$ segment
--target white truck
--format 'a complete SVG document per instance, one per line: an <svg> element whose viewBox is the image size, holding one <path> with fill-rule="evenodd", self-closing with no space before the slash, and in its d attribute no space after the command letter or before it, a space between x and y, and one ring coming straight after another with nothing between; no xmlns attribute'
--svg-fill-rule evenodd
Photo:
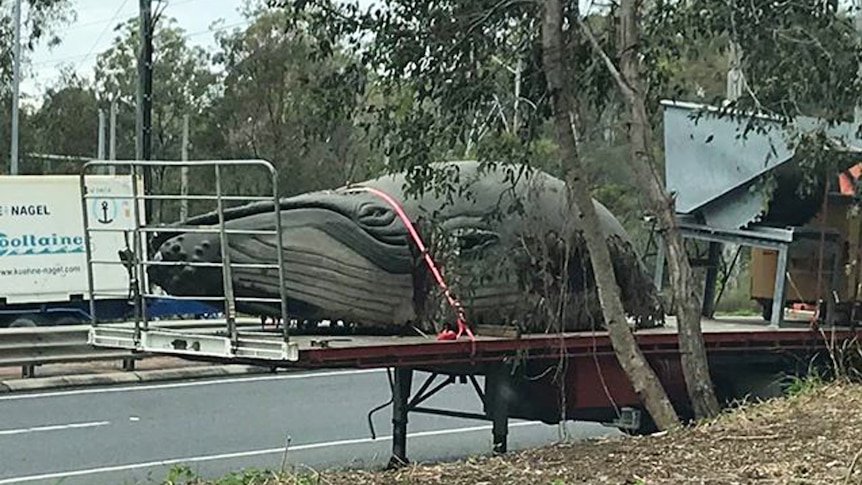
<svg viewBox="0 0 862 485"><path fill-rule="evenodd" d="M40 176L0 176L0 327L16 327L79 323L91 319L89 289L82 199L79 176L71 175L44 175ZM87 175L87 191L97 197L86 200L90 228L119 229L115 232L90 231L92 258L96 261L120 261L118 253L128 247L123 231L134 229L134 213L131 199L122 199L115 196L132 194L132 180L130 176L114 175ZM92 264L96 314L99 319L129 318L135 308L130 296L130 280L128 270L120 264ZM155 317L154 311L170 314L207 313L208 306L195 302L148 301L148 313ZM97 198L99 194L106 194L104 199Z"/></svg>

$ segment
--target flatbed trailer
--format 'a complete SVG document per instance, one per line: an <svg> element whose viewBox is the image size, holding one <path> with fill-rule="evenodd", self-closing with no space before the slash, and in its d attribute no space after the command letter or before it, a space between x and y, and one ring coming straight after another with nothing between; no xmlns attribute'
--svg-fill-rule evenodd
<svg viewBox="0 0 862 485"><path fill-rule="evenodd" d="M146 279L146 267L170 263L150 259L146 251L135 252L131 267L137 283L132 296L140 309L132 325L92 322L89 339L92 345L216 362L249 364L272 368L384 368L389 369L393 428L392 465L406 463L408 414L422 413L492 421L493 452L506 452L509 418L535 420L551 424L572 420L601 422L632 433L650 432L654 427L617 360L606 331L535 334L520 334L504 327L478 328L475 337L438 341L434 335L385 336L356 334L348 327L331 328L326 335L301 334L289 324L284 294L273 303L281 303L283 324L274 329L251 330L237 326L236 302L242 299L233 294L230 260L220 265L224 281L223 296L214 299L224 311L223 328L214 330L212 318L201 328L167 329L146 318L146 298L151 295ZM806 322L779 321L770 325L757 319L704 320L703 329L713 380L720 399L726 403L751 394L762 395L785 377L843 357L842 352L861 335L856 329L834 327L815 329ZM661 381L682 418L693 417L681 368L678 334L673 317L663 327L635 331L637 343ZM272 196L252 195L252 199L277 201L275 169L265 161L197 161L188 163L215 169L216 195L194 195L195 199L216 201L220 222L214 229L225 242L223 204L240 199L237 195L225 196L220 183L220 168L228 164L264 168L272 182ZM481 413L428 407L427 400L450 385L471 385L483 405ZM128 167L133 177L140 176L141 169L181 167L183 162L114 162ZM135 248L144 248L147 235L162 229L136 221L130 236ZM109 162L86 163L81 177L83 204L87 204L86 170ZM134 194L134 201L180 199L181 196ZM117 261L94 260L88 253L88 271L100 264L122 264ZM280 285L284 289L282 260L265 266L279 269ZM418 373L428 374L417 388L413 381ZM93 229L84 217L87 237ZM278 203L273 204L276 222Z"/></svg>

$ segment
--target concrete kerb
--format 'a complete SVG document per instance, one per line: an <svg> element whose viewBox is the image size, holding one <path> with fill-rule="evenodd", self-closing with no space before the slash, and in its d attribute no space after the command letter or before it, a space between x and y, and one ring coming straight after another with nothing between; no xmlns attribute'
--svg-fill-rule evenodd
<svg viewBox="0 0 862 485"><path fill-rule="evenodd" d="M6 393L95 386L107 386L112 385L207 378L256 374L273 373L272 368L266 367L239 365L226 365L222 366L194 367L141 371L88 374L21 379L12 379L0 381L0 394Z"/></svg>

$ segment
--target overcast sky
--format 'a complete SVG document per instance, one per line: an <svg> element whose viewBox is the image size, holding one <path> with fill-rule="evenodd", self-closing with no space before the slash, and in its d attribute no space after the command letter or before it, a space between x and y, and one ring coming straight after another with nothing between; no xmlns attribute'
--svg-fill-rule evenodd
<svg viewBox="0 0 862 485"><path fill-rule="evenodd" d="M40 46L32 55L31 74L22 84L22 92L31 95L36 95L58 77L60 67L73 65L78 73L91 75L97 54L108 48L116 35L113 29L117 24L138 14L139 2L135 0L72 0L78 19L59 32L62 43L55 47ZM164 15L175 18L180 26L186 31L191 44L214 47L214 35L209 29L213 23L220 20L223 27L236 27L243 24L244 20L239 10L246 0L167 0Z"/></svg>

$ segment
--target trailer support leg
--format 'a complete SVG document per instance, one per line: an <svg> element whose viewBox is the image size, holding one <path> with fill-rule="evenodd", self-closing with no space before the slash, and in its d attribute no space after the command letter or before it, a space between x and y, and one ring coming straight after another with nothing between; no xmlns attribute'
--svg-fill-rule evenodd
<svg viewBox="0 0 862 485"><path fill-rule="evenodd" d="M32 378L36 376L36 366L32 364L30 364L22 366L22 378Z"/></svg>
<svg viewBox="0 0 862 485"><path fill-rule="evenodd" d="M715 299L719 265L721 260L721 254L722 244L715 242L710 242L708 250L708 263L702 309L702 316L706 318L711 318L714 316L716 303Z"/></svg>
<svg viewBox="0 0 862 485"><path fill-rule="evenodd" d="M788 255L789 247L786 245L778 250L777 264L776 269L774 294L772 303L773 307L770 324L774 328L780 328L783 322L785 301L785 289L787 277Z"/></svg>
<svg viewBox="0 0 862 485"><path fill-rule="evenodd" d="M485 392L487 409L486 413L492 422L493 448L493 453L498 454L506 453L507 449L508 421L508 401L506 397L506 390L509 376L507 367L501 364L492 367L486 376L486 388Z"/></svg>
<svg viewBox="0 0 862 485"><path fill-rule="evenodd" d="M394 370L394 380L392 392L393 398L393 418L392 416L393 430L392 437L393 441L392 448L392 456L389 463L388 468L392 469L400 467L409 463L407 457L407 430L410 394L411 394L413 369L399 367Z"/></svg>
<svg viewBox="0 0 862 485"><path fill-rule="evenodd" d="M125 371L130 372L135 370L135 358L133 357L128 357L123 359L122 365L122 369Z"/></svg>

